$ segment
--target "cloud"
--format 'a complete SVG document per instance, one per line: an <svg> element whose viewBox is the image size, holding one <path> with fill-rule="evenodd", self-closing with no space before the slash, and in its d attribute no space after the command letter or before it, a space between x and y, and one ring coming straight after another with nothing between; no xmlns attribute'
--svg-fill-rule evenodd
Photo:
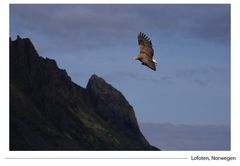
<svg viewBox="0 0 240 166"><path fill-rule="evenodd" d="M151 124L153 123L140 123L140 128L144 135L151 144L163 150L195 150L199 151L212 150L230 150L230 127L223 125L183 125L185 124L178 125L167 123Z"/></svg>
<svg viewBox="0 0 240 166"><path fill-rule="evenodd" d="M97 49L103 47L110 47L113 45L118 45L122 43L126 44L129 35L128 31L138 25L133 23L138 19L133 15L126 12L114 11L107 5L37 5L11 5L10 11L11 19L11 25L13 31L19 31L21 28L25 33L32 34L37 34L42 36L48 38L52 44L56 43L60 50L62 45L66 49L78 48L91 49ZM120 38L122 40L115 40ZM134 34L135 37L138 34Z"/></svg>
<svg viewBox="0 0 240 166"><path fill-rule="evenodd" d="M177 69L176 68L175 75L176 76L180 78L193 78L197 77L201 75L213 74L220 73L224 73L229 72L229 68L228 70L227 66L211 65L201 65L203 66L195 67L184 67Z"/></svg>
<svg viewBox="0 0 240 166"><path fill-rule="evenodd" d="M147 82L155 84L165 83L167 84L172 83L172 77L168 75L164 75L159 77L155 76L150 76L142 75L141 73L137 73L128 71L124 72L125 71L118 71L114 72L111 72L107 74L104 75L104 78L108 81L113 82L111 81L128 80L133 80L137 82Z"/></svg>
<svg viewBox="0 0 240 166"><path fill-rule="evenodd" d="M191 78L197 74L198 72L196 69L186 68L182 69L178 69L176 72L176 76L182 78Z"/></svg>
<svg viewBox="0 0 240 166"><path fill-rule="evenodd" d="M197 85L198 85L201 87L205 87L209 84L211 83L212 84L218 82L219 84L218 80L224 79L226 81L228 78L225 77L225 74L229 75L228 74L230 71L231 70L224 66L214 65L206 65L202 66L196 67L189 68L191 67L184 67L180 69L176 69L175 74L176 78L183 80L186 80L196 84Z"/></svg>
<svg viewBox="0 0 240 166"><path fill-rule="evenodd" d="M150 6L143 9L145 6L137 10L139 11L143 11L141 17L150 27L155 27L160 32L161 36L158 37L164 37L171 38L172 36L179 35L182 37L187 37L195 39L199 39L207 41L228 44L230 43L230 5L225 4L211 5L162 5ZM155 21L145 21L150 20L149 17Z"/></svg>
<svg viewBox="0 0 240 166"><path fill-rule="evenodd" d="M185 15L183 20L181 24L180 24L184 33L192 37L219 43L229 44L230 42L230 5L196 5L192 6L189 6L190 9L185 11L189 12L189 13ZM186 9L188 8L187 6Z"/></svg>
<svg viewBox="0 0 240 166"><path fill-rule="evenodd" d="M145 81L148 79L136 73L130 72L116 71L118 72L111 72L107 74L104 75L104 78L109 81L115 81L124 80L133 79L139 81Z"/></svg>
<svg viewBox="0 0 240 166"><path fill-rule="evenodd" d="M207 82L202 80L196 79L192 80L195 81L193 82L202 87L206 87L207 86Z"/></svg>
<svg viewBox="0 0 240 166"><path fill-rule="evenodd" d="M230 33L230 5L130 5L56 5L52 4L48 5L26 5L12 4L10 7L10 19L11 35L22 33L27 36L36 35L43 40L52 43L56 48L64 50L70 50L74 48L85 49L98 49L102 47L110 47L122 45L127 46L136 44L136 36L139 31L145 31L155 37L160 39L167 38L174 38L176 35L220 43L229 43Z"/></svg>

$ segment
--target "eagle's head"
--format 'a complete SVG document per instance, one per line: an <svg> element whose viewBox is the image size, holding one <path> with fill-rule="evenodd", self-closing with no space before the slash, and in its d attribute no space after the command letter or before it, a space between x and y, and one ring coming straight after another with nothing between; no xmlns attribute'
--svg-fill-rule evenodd
<svg viewBox="0 0 240 166"><path fill-rule="evenodd" d="M133 60L139 60L139 55L137 55L133 57Z"/></svg>
<svg viewBox="0 0 240 166"><path fill-rule="evenodd" d="M157 62L158 63L156 59L152 59L152 60L157 66Z"/></svg>

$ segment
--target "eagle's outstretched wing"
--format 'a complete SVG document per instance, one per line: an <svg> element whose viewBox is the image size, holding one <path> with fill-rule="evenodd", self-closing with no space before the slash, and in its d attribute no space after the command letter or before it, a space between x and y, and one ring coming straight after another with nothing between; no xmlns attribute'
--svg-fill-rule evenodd
<svg viewBox="0 0 240 166"><path fill-rule="evenodd" d="M153 57L154 51L152 47L152 43L149 37L144 34L145 33L140 32L138 36L138 43L140 47L140 53L143 53L147 55L151 58Z"/></svg>
<svg viewBox="0 0 240 166"><path fill-rule="evenodd" d="M140 32L138 36L138 43L140 47L140 52L139 56L141 57L141 62L142 60L143 64L154 70L156 70L156 66L154 62L153 61L154 49L152 47L152 43L149 37L144 34L145 33Z"/></svg>

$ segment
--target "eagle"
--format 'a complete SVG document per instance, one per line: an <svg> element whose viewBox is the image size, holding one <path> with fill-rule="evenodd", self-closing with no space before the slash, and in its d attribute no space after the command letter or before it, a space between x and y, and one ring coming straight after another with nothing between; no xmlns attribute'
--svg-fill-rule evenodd
<svg viewBox="0 0 240 166"><path fill-rule="evenodd" d="M145 34L141 32L140 32L138 36L138 42L140 49L140 53L136 56L133 57L134 60L138 60L143 63L141 63L141 64L146 66L155 71L156 71L156 66L157 62L153 57L154 53L154 49L152 47L152 43L149 37Z"/></svg>

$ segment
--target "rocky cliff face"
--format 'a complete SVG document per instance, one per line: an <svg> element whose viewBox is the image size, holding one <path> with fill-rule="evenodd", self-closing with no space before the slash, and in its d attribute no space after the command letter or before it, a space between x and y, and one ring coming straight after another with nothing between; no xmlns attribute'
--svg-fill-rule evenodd
<svg viewBox="0 0 240 166"><path fill-rule="evenodd" d="M112 124L120 130L125 131L127 130L125 129L129 129L133 130L131 132L137 133L139 132L138 127L137 121L132 107L121 93L114 88L109 84L107 83L101 78L96 75L93 75L90 79L87 85L87 89L90 95L94 108L95 112L105 120Z"/></svg>
<svg viewBox="0 0 240 166"><path fill-rule="evenodd" d="M10 41L10 150L158 150L149 144L140 131L138 125L133 109L121 93L101 78L94 74L90 79L85 89L72 82L66 71L59 69L55 61L47 58L46 59L39 56L32 43L29 39L23 39L19 37L14 41Z"/></svg>

